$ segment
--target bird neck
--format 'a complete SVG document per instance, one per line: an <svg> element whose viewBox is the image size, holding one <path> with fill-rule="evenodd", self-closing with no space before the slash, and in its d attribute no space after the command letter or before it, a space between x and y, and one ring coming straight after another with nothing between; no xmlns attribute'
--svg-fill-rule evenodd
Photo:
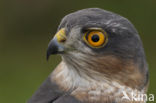
<svg viewBox="0 0 156 103"><path fill-rule="evenodd" d="M52 81L56 82L56 83L60 88L62 90L66 92L69 92L70 90L71 95L72 95L81 101L87 101L87 102L91 100L95 102L105 102L110 100L117 99L121 100L121 99L123 95L123 91L127 93L127 95L131 95L132 92L135 92L135 94L144 93L144 90L139 91L139 90L132 88L117 81L110 78L109 78L101 73L93 71L87 72L89 71L84 71L82 67L81 69L83 70L78 70L72 66L71 65L67 65L66 62L62 61L53 72L51 78L52 76ZM114 101L119 101L117 100L116 100ZM91 73L93 74L90 74ZM91 75L93 76L90 76Z"/></svg>

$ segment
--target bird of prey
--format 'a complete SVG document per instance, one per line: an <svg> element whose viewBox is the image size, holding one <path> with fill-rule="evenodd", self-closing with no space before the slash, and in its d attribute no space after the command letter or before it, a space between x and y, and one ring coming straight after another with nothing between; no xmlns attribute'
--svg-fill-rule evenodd
<svg viewBox="0 0 156 103"><path fill-rule="evenodd" d="M137 31L130 21L123 17L117 14L98 8L89 8L80 10L73 13L69 14L63 18L57 30L56 34L50 42L48 46L47 53L47 60L51 54L58 54L62 57L62 61L60 63L48 77L43 83L40 87L30 99L27 103L143 103L147 102L140 99L136 99L139 94L145 94L147 90L148 86L148 69L147 65L144 51L141 40L139 36ZM135 99L131 98L131 93L135 94Z"/></svg>

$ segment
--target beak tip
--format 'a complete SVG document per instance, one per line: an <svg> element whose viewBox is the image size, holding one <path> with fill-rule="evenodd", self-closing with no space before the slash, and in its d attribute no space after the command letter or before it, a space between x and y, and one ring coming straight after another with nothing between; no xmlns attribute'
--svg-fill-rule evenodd
<svg viewBox="0 0 156 103"><path fill-rule="evenodd" d="M46 57L47 61L48 61L51 54L57 54L63 51L64 51L63 45L62 47L59 43L58 45L58 43L56 39L57 38L53 38L50 42L48 46Z"/></svg>
<svg viewBox="0 0 156 103"><path fill-rule="evenodd" d="M46 58L47 62L49 59L49 55L47 55Z"/></svg>
<svg viewBox="0 0 156 103"><path fill-rule="evenodd" d="M49 60L50 54L47 50L46 58L47 62Z"/></svg>

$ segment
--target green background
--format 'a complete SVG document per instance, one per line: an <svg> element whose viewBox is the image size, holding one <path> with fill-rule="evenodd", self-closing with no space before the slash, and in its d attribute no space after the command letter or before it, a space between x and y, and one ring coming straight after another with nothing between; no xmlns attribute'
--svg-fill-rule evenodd
<svg viewBox="0 0 156 103"><path fill-rule="evenodd" d="M52 56L48 62L46 60L46 51L48 43L55 33L57 27L61 19L67 14L83 8L97 7L105 9L111 11L115 12L129 19L135 26L139 32L140 35L143 42L149 66L150 76L150 80L149 93L156 94L156 68L155 70L156 64L156 36L155 32L156 28L156 0L9 0L1 0L0 3L0 103L25 103L26 101L34 92L42 82L59 62L61 57L57 56Z"/></svg>

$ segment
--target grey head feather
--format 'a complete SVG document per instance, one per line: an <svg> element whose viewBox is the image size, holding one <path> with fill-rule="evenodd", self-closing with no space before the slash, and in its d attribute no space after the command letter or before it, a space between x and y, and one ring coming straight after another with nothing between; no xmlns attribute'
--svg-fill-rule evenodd
<svg viewBox="0 0 156 103"><path fill-rule="evenodd" d="M140 65L146 64L145 63L145 56L143 46L137 31L131 22L127 19L115 13L107 11L102 9L96 8L89 8L87 9L79 10L79 11L69 14L63 18L58 29L58 30L61 28L66 28L67 34L68 35L72 36L82 34L79 36L74 36L78 38L73 38L79 40L80 37L81 39L84 34L84 32L86 28L94 27L98 27L101 28L107 32L108 36L108 42L106 46L102 48L97 48L99 49L92 48L87 45L85 46L91 49L95 54L101 54L103 55L104 53L109 54L115 55L126 59L134 59L135 62L139 61L141 63ZM79 31L79 33L71 33L71 31ZM81 41L82 43L83 41L83 40ZM78 46L74 47L77 48L77 47ZM71 30L74 29L76 30Z"/></svg>
<svg viewBox="0 0 156 103"><path fill-rule="evenodd" d="M83 9L67 15L62 20L59 27L58 26L58 30L62 28L66 28L67 36L69 37L71 44L70 46L76 49L80 52L85 54L86 55L90 55L94 54L94 56L109 55L113 55L126 60L129 59L134 61L139 67L140 71L146 75L148 74L148 69L146 61L146 59L142 42L138 33L134 26L129 20L124 17L112 12L108 11L98 8L86 8L88 9ZM108 35L108 42L104 47L100 48L93 48L89 46L81 39L84 35L85 30L91 27L95 27L102 28ZM145 79L147 82L145 83L146 85L148 81L148 76L146 76Z"/></svg>

